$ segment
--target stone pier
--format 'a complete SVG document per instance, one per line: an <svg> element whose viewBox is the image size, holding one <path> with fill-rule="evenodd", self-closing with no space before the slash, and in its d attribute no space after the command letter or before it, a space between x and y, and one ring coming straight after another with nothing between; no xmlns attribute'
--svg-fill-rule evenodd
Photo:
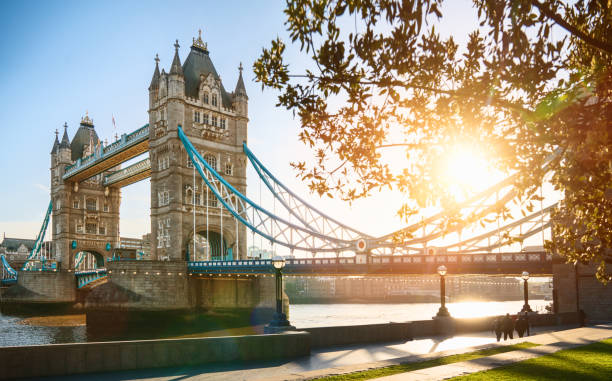
<svg viewBox="0 0 612 381"><path fill-rule="evenodd" d="M2 290L0 297L1 306L3 311L26 311L32 309L40 313L46 311L70 309L76 300L76 281L74 273L63 271L53 272L19 271L17 284Z"/></svg>
<svg viewBox="0 0 612 381"><path fill-rule="evenodd" d="M129 337L134 334L157 332L167 336L189 332L196 332L206 330L265 325L270 321L275 310L275 295L274 278L270 275L212 276L190 275L187 268L187 263L182 261L119 261L107 263L109 282L92 289L85 301L88 330L94 333L114 337ZM285 307L288 312L288 301L285 296Z"/></svg>
<svg viewBox="0 0 612 381"><path fill-rule="evenodd" d="M586 316L587 322L605 322L612 320L612 284L604 285L596 279L595 274L597 265L586 265L578 264L577 267L571 264L553 264L554 301L556 305L556 312L561 313L577 312L581 309L585 312Z"/></svg>

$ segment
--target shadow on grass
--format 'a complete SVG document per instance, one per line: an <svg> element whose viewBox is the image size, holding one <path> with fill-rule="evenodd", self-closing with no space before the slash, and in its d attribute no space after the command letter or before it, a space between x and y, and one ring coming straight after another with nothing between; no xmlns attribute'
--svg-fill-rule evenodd
<svg viewBox="0 0 612 381"><path fill-rule="evenodd" d="M498 381L509 380L597 380L612 380L612 339L603 341L576 348L562 350L555 353L490 370L451 379L452 380L494 380Z"/></svg>

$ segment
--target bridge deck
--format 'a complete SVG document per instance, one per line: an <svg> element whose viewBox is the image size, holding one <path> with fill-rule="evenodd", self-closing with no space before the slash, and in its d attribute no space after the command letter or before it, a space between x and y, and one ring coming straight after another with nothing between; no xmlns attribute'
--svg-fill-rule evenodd
<svg viewBox="0 0 612 381"><path fill-rule="evenodd" d="M107 186L124 187L147 178L151 177L151 166L150 157L115 172L105 177L104 181L104 185Z"/></svg>
<svg viewBox="0 0 612 381"><path fill-rule="evenodd" d="M522 252L518 253L472 254L424 255L390 256L371 257L361 264L358 257L322 258L309 259L305 258L288 259L282 273L290 275L331 276L378 275L416 275L437 274L437 267L443 265L447 267L449 275L460 275L475 274L519 276L523 271L527 271L534 276L546 276L552 274L552 255L542 252ZM212 261L188 262L188 271L193 274L270 274L274 272L271 260L241 260L239 261Z"/></svg>

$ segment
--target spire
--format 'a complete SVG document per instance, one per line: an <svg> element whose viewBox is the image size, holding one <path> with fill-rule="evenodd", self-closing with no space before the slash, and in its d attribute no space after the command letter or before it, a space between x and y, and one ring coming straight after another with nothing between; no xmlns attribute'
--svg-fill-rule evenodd
<svg viewBox="0 0 612 381"><path fill-rule="evenodd" d="M63 137L59 146L60 149L70 149L70 141L68 137L67 130L67 123L65 123L64 126L64 132Z"/></svg>
<svg viewBox="0 0 612 381"><path fill-rule="evenodd" d="M149 89L150 90L156 88L158 88L159 84L160 73L159 68L159 61L160 61L158 56L156 53L155 60L155 68L154 72Z"/></svg>
<svg viewBox="0 0 612 381"><path fill-rule="evenodd" d="M55 139L51 153L52 154L56 154L59 148L59 140L58 138L59 132L56 128L55 133Z"/></svg>
<svg viewBox="0 0 612 381"><path fill-rule="evenodd" d="M174 45L175 49L175 53L171 67L170 72L171 76L173 74L177 74L183 76L183 72L179 56L178 50L180 46L178 42L178 40L177 39Z"/></svg>
<svg viewBox="0 0 612 381"><path fill-rule="evenodd" d="M243 68L242 63L240 63L239 68L239 76L234 93L235 93L236 96L244 96L246 97L247 95L242 75Z"/></svg>
<svg viewBox="0 0 612 381"><path fill-rule="evenodd" d="M202 39L202 35L201 37L202 32L200 28L199 30L199 35L197 39L195 38L193 38L192 48L203 51L204 53L208 53L207 46L207 45Z"/></svg>
<svg viewBox="0 0 612 381"><path fill-rule="evenodd" d="M93 120L88 116L88 112L86 109L86 114L81 120L80 124L84 126L93 127Z"/></svg>

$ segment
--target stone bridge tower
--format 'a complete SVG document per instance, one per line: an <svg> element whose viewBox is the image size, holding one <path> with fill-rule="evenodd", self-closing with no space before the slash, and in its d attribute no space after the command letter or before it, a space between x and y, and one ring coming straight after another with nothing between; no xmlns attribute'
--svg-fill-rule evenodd
<svg viewBox="0 0 612 381"><path fill-rule="evenodd" d="M104 267L104 259L112 256L112 250L119 246L119 224L120 188L107 188L102 185L105 172L81 182L62 181L66 167L94 153L94 150L100 149L100 142L92 121L87 114L82 120L79 127L72 140L68 139L67 124L65 124L63 137L60 143L57 134L51 153L51 199L53 203L52 220L52 236L56 260L60 261L63 269L73 269L75 255L82 250L91 254L96 258L98 267Z"/></svg>
<svg viewBox="0 0 612 381"><path fill-rule="evenodd" d="M241 146L247 140L248 100L242 76L242 64L239 68L239 76L234 92L227 92L211 60L207 46L203 41L200 33L199 37L195 38L185 62L181 64L178 41L174 45L175 49L174 56L169 72L159 70L158 57L149 90L149 107L151 179L151 245L153 258L174 260L231 259L246 258L246 228L235 220L229 212L223 210L212 192L207 192L207 188L197 173L194 185L192 164L178 137L177 126L181 125L194 146L213 168L218 172L241 193L246 194L246 159ZM196 233L196 251L193 250L194 224Z"/></svg>

